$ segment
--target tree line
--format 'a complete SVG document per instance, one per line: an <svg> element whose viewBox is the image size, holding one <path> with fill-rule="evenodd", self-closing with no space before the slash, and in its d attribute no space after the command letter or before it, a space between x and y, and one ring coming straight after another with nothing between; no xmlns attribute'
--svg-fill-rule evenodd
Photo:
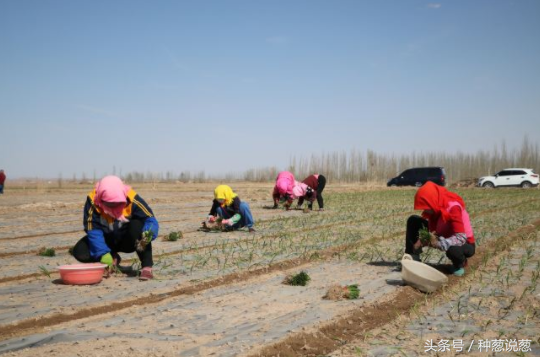
<svg viewBox="0 0 540 357"><path fill-rule="evenodd" d="M418 152L395 154L381 154L369 149L364 152L353 149L348 152L333 152L317 154L313 154L309 157L300 157L292 156L289 160L289 166L283 169L290 171L300 180L314 173L324 174L329 182L353 183L358 182L377 182L382 183L397 175L406 169L414 167L435 166L444 167L447 174L447 181L454 182L472 179L496 173L504 168L515 167L533 168L537 174L540 167L540 151L537 143L533 143L525 136L519 148L509 150L505 142L495 146L491 151L482 150L475 153ZM202 171L193 174L187 171L176 174L170 171L164 173L138 172L131 172L120 176L127 182L192 182L199 183L217 181L233 181L270 182L274 181L280 169L276 167L263 167L248 170L242 173L230 173L218 175L209 175Z"/></svg>

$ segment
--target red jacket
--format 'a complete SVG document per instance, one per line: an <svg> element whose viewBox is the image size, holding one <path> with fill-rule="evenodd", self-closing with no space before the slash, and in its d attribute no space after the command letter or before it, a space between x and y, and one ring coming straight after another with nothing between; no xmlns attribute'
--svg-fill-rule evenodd
<svg viewBox="0 0 540 357"><path fill-rule="evenodd" d="M302 181L302 182L310 187L314 190L317 190L318 186L318 175L310 175Z"/></svg>
<svg viewBox="0 0 540 357"><path fill-rule="evenodd" d="M6 177L5 173L3 172L1 172L0 175L0 185L4 185L4 184Z"/></svg>

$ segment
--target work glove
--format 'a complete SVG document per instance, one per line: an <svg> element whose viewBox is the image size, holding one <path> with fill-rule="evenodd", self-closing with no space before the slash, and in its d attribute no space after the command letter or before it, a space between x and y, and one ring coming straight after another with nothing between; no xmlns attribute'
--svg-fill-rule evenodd
<svg viewBox="0 0 540 357"><path fill-rule="evenodd" d="M111 253L106 253L108 254L102 254L100 262L103 264L108 264L106 265L111 266L113 265L113 261Z"/></svg>
<svg viewBox="0 0 540 357"><path fill-rule="evenodd" d="M110 253L106 253L101 257L100 262L103 264L107 264L109 268L113 266L113 258L111 254Z"/></svg>
<svg viewBox="0 0 540 357"><path fill-rule="evenodd" d="M216 221L216 217L212 215L209 215L207 220L208 220L209 223L214 223Z"/></svg>

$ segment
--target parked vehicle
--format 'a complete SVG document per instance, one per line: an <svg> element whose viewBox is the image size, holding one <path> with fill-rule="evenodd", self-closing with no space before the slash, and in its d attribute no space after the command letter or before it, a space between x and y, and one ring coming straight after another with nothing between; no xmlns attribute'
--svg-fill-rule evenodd
<svg viewBox="0 0 540 357"><path fill-rule="evenodd" d="M414 186L419 187L428 181L431 181L441 186L446 186L446 175L445 171L443 167L419 167L405 170L399 175L391 179L387 182L387 186Z"/></svg>
<svg viewBox="0 0 540 357"><path fill-rule="evenodd" d="M533 169L523 168L509 168L503 170L492 176L486 176L479 178L477 186L486 188L503 187L516 187L529 188L539 186L539 174L534 173Z"/></svg>

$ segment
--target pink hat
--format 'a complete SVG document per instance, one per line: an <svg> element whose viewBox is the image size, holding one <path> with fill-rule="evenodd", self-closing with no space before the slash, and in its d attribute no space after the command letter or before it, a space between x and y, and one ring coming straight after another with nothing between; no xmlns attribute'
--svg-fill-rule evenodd
<svg viewBox="0 0 540 357"><path fill-rule="evenodd" d="M104 207L103 202L118 203L127 203L127 195L131 188L130 186L125 185L119 177L110 175L112 176L107 176L101 179L95 186L96 192L94 199L94 204L104 210L108 214L112 216L112 217L121 221L127 221L123 214L123 207L119 206L115 208Z"/></svg>

